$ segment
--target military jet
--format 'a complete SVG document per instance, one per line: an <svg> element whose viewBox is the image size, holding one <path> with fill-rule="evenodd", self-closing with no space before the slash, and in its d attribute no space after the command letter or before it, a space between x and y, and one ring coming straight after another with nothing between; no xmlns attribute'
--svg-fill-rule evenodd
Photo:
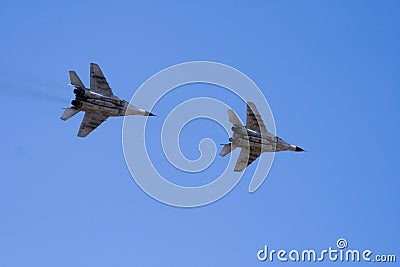
<svg viewBox="0 0 400 267"><path fill-rule="evenodd" d="M66 108L61 118L61 119L65 121L81 111L85 112L85 114L81 124L77 135L80 137L85 137L95 129L109 117L116 116L138 115L145 116L155 116L152 113L135 107L131 105L126 101L114 95L108 83L99 66L94 63L90 63L90 89L85 87L75 71L69 71L71 85L75 87L73 91L76 97L71 103L73 107Z"/></svg>
<svg viewBox="0 0 400 267"><path fill-rule="evenodd" d="M299 152L304 150L297 146L289 144L278 137L268 132L266 127L254 103L248 101L247 106L246 126L242 125L241 122L233 110L228 110L229 121L232 125L233 136L229 138L229 144L225 144L219 156L224 156L228 154L233 150L238 147L242 148L234 169L235 172L241 172L264 152L269 152L286 151L286 150Z"/></svg>

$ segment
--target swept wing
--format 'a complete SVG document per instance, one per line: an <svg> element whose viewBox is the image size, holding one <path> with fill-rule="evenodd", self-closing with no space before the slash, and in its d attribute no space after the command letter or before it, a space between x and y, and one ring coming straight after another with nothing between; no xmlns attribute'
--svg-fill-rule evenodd
<svg viewBox="0 0 400 267"><path fill-rule="evenodd" d="M254 103L248 101L247 105L247 109L246 114L247 112L246 123L246 128L259 132L263 134L267 133L267 129L260 114L259 113Z"/></svg>
<svg viewBox="0 0 400 267"><path fill-rule="evenodd" d="M242 171L249 165L258 158L261 154L261 148L252 146L250 147L243 147L241 151L238 159L235 166L234 171L236 172L240 172Z"/></svg>
<svg viewBox="0 0 400 267"><path fill-rule="evenodd" d="M107 81L100 68L97 64L91 62L90 67L90 90L97 93L107 96L114 96L112 91Z"/></svg>
<svg viewBox="0 0 400 267"><path fill-rule="evenodd" d="M86 112L79 129L78 134L79 137L84 137L86 136L95 129L109 117L107 116L102 114L91 112Z"/></svg>

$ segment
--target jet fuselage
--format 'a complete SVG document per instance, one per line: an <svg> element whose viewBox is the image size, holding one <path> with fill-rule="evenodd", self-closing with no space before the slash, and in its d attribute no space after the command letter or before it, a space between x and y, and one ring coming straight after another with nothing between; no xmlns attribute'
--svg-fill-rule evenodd
<svg viewBox="0 0 400 267"><path fill-rule="evenodd" d="M149 116L150 113L144 110L139 109L131 105L126 101L119 98L115 96L107 96L96 93L86 89L81 88L77 88L73 91L76 97L71 103L75 108L81 111L90 111L94 112L101 113L107 116L117 116L134 115L138 115Z"/></svg>
<svg viewBox="0 0 400 267"><path fill-rule="evenodd" d="M238 125L233 125L232 130L235 133L234 136L229 139L233 146L238 147L255 147L262 150L260 152L273 152L289 150L292 151L301 151L297 146L291 145L284 141L280 138L269 133L262 134L259 132L249 129L244 126Z"/></svg>

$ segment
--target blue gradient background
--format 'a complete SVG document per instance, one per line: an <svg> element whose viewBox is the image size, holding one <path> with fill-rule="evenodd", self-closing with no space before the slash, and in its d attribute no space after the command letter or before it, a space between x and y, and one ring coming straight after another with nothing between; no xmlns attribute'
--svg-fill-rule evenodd
<svg viewBox="0 0 400 267"><path fill-rule="evenodd" d="M395 1L288 1L197 3L149 1L145 4L103 1L3 1L0 11L0 78L1 115L0 149L1 161L0 198L0 266L251 266L264 265L285 266L291 263L259 262L255 253L266 245L273 249L325 249L334 245L339 237L345 237L351 249L369 249L379 254L395 254L400 258L399 205L399 91L400 3ZM87 86L89 78L89 62L99 63L116 94L127 100L149 76L169 66L191 60L210 60L230 65L242 71L258 84L268 100L274 114L278 136L307 149L308 153L278 153L267 180L255 194L246 192L254 165L248 171L235 189L220 201L202 208L184 209L164 205L147 196L132 180L124 161L121 142L122 118L112 118L85 139L76 138L81 114L64 123L58 118L73 96L69 86L68 70L75 69ZM244 120L246 106L234 97L207 85L194 85L176 92L158 105L154 112L159 115L152 123L161 125L166 112L181 101L194 96L215 96L231 105ZM184 128L181 143L185 155L196 159L198 140L210 136L217 144L225 142L227 137L218 125L200 119ZM224 161L217 157L215 164L200 177L187 178L207 182L222 169ZM159 167L166 175L175 173L161 157ZM162 152L156 139L151 150ZM329 266L340 266L348 264L325 262ZM199 184L192 180L187 184Z"/></svg>

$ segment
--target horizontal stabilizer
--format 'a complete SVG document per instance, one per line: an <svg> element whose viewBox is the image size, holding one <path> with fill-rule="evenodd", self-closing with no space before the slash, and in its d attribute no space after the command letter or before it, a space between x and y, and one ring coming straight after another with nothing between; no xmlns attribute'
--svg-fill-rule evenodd
<svg viewBox="0 0 400 267"><path fill-rule="evenodd" d="M61 119L65 121L67 120L79 112L80 111L74 108L66 108L63 114L60 119Z"/></svg>
<svg viewBox="0 0 400 267"><path fill-rule="evenodd" d="M224 156L228 154L234 149L231 148L233 148L232 144L225 144L219 155L223 157Z"/></svg>
<svg viewBox="0 0 400 267"><path fill-rule="evenodd" d="M229 122L233 124L238 126L242 126L242 124L240 120L237 116L233 110L228 110Z"/></svg>
<svg viewBox="0 0 400 267"><path fill-rule="evenodd" d="M78 76L75 71L69 71L71 84L79 88L85 88L84 84L82 82Z"/></svg>

